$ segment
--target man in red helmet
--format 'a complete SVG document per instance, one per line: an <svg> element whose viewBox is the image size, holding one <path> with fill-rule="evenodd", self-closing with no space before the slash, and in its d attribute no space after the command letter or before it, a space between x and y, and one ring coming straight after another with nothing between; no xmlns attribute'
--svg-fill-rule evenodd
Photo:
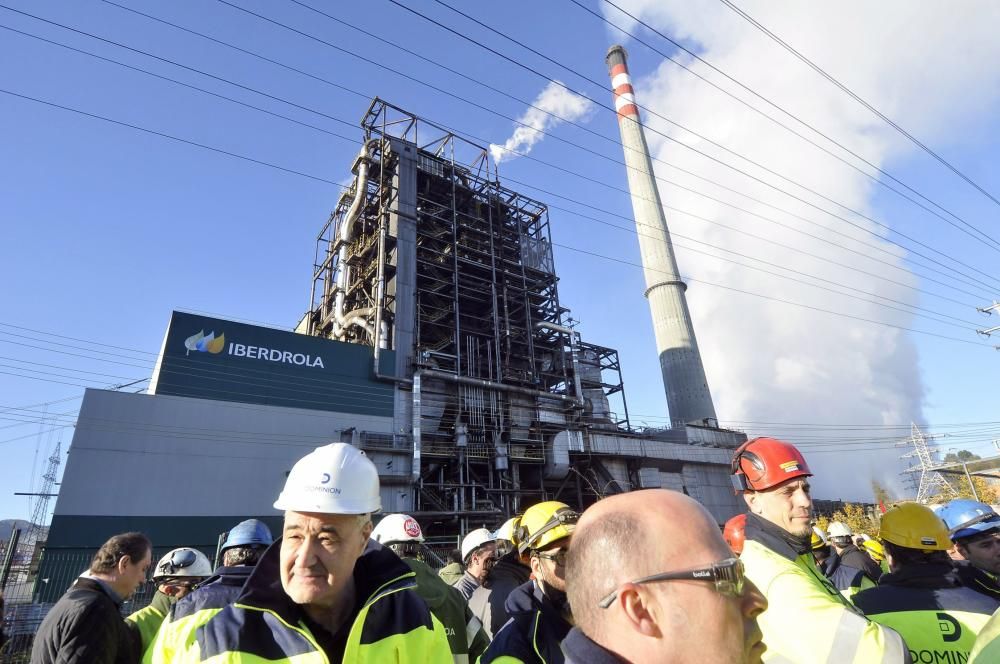
<svg viewBox="0 0 1000 664"><path fill-rule="evenodd" d="M767 596L769 607L758 619L767 648L763 661L800 662L845 662L895 664L911 662L909 651L898 633L870 621L845 598L816 566L811 550L812 520L809 478L813 475L801 453L793 445L771 438L757 438L749 441L736 450L732 464L733 481L737 491L742 493L748 507L742 558L747 577Z"/></svg>

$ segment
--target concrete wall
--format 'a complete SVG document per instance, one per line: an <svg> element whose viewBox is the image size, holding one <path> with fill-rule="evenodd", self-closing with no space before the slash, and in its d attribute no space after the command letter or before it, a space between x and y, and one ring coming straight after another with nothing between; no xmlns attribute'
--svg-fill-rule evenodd
<svg viewBox="0 0 1000 664"><path fill-rule="evenodd" d="M85 394L55 509L55 516L175 517L194 516L199 517L278 514L272 506L294 462L318 446L340 440L340 432L346 428L392 433L392 417L386 417L237 403L171 396L136 394L89 389ZM378 465L380 456L372 454Z"/></svg>

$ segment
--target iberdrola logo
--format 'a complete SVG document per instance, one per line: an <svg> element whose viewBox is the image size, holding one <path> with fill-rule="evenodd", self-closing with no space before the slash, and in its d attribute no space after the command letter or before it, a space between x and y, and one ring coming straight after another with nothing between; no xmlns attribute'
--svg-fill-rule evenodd
<svg viewBox="0 0 1000 664"><path fill-rule="evenodd" d="M198 333L186 339L184 343L189 355L190 351L205 352L213 354L219 354L225 347L225 337L223 333L216 337L213 331L206 335L203 330Z"/></svg>

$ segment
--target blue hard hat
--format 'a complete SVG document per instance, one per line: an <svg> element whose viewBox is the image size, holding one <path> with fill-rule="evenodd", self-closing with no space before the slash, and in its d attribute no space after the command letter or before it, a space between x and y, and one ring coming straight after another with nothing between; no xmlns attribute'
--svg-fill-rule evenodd
<svg viewBox="0 0 1000 664"><path fill-rule="evenodd" d="M249 519L238 524L230 530L222 547L222 550L237 546L246 546L251 545L270 546L273 541L272 535L268 527L262 521L255 519Z"/></svg>
<svg viewBox="0 0 1000 664"><path fill-rule="evenodd" d="M976 501L964 499L957 499L945 504L937 513L947 526L951 540L955 541L995 529L1000 528L1000 517L990 505Z"/></svg>

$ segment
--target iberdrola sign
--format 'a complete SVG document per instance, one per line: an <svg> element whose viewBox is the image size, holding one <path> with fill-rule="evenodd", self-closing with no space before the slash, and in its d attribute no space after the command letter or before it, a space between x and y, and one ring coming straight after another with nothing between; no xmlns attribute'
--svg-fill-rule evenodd
<svg viewBox="0 0 1000 664"><path fill-rule="evenodd" d="M191 352L205 352L211 354L218 354L225 350L227 355L287 364L310 367L326 368L321 357L274 348L230 342L227 347L224 332L216 336L214 330L207 335L202 330L184 340L184 345L187 350L187 355Z"/></svg>

